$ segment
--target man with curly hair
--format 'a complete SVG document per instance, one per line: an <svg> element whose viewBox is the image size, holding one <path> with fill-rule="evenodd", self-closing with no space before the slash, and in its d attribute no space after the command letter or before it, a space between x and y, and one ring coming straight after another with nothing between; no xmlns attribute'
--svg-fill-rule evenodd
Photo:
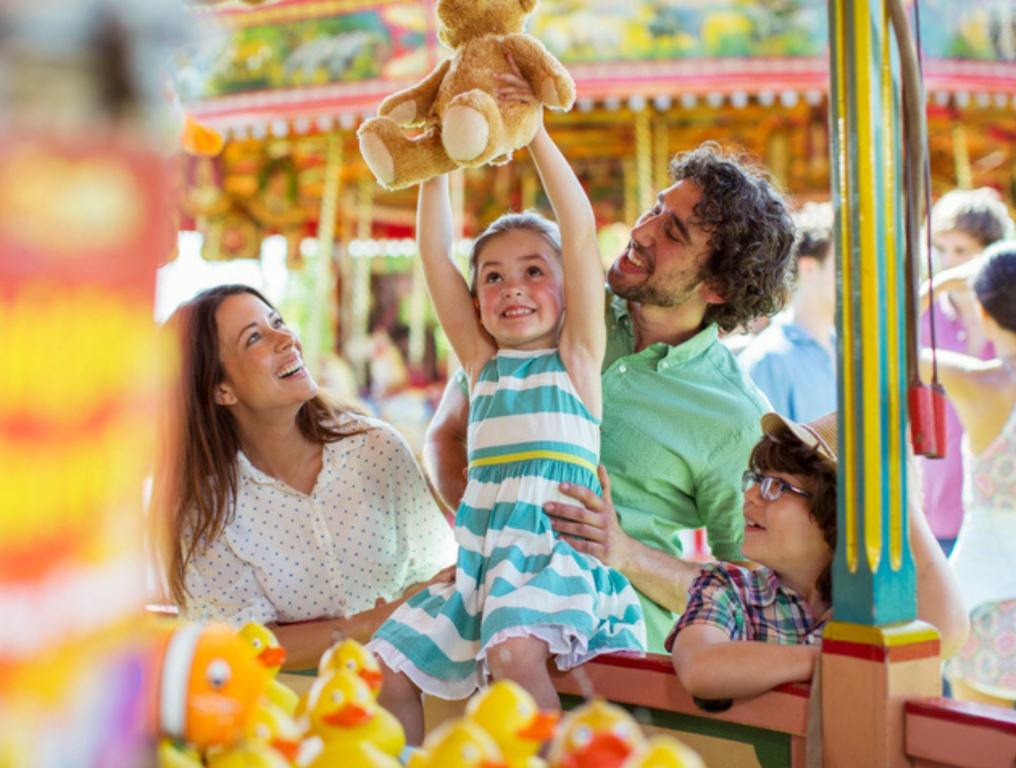
<svg viewBox="0 0 1016 768"><path fill-rule="evenodd" d="M759 419L770 407L717 336L720 330L731 330L761 315L772 315L782 307L792 279L793 224L781 195L760 172L709 143L674 158L670 168L673 184L659 194L655 205L635 222L628 245L609 270L605 317L609 340L602 370L604 401L601 450L604 497L564 488L578 503L546 505L556 529L576 547L624 573L640 593L647 624L650 650L659 652L700 566L684 560L679 531L705 526L714 557L739 561L743 536L741 473L760 434ZM440 494L454 507L462 495L468 401L460 383L452 380L435 415L424 449L424 462Z"/></svg>

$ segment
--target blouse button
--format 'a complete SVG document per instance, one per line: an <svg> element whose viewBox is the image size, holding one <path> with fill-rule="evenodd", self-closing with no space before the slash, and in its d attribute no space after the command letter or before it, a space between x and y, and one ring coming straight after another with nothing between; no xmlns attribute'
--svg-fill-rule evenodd
<svg viewBox="0 0 1016 768"><path fill-rule="evenodd" d="M627 368L625 364L621 364L618 368L618 371L623 374L627 371Z"/></svg>

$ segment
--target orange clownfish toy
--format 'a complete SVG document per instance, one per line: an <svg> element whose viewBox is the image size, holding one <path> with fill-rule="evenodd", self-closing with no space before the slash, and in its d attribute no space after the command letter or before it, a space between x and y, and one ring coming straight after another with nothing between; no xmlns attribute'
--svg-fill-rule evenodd
<svg viewBox="0 0 1016 768"><path fill-rule="evenodd" d="M254 658L231 627L221 624L185 624L174 630L167 638L158 668L157 722L160 735L183 740L202 750L211 746L231 744L242 737L269 680L269 671Z"/></svg>

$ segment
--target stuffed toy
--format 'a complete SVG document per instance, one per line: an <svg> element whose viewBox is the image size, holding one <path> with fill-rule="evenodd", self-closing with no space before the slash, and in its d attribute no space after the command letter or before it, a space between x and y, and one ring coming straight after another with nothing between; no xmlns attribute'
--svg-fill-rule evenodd
<svg viewBox="0 0 1016 768"><path fill-rule="evenodd" d="M389 189L405 188L458 168L507 163L515 150L530 143L540 125L542 106L560 110L570 109L575 97L574 83L564 66L534 38L523 33L524 21L534 9L538 0L438 0L439 39L453 50L453 55L440 63L427 77L415 85L385 98L379 108L379 116L363 122L358 132L361 154L380 184ZM511 72L508 54L541 103L499 102L496 93L501 84L496 75ZM413 138L407 137L404 128L424 127L425 131Z"/></svg>

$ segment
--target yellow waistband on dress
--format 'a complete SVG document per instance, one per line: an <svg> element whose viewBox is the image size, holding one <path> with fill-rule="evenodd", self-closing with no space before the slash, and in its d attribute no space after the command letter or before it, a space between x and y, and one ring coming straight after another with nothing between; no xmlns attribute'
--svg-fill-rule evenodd
<svg viewBox="0 0 1016 768"><path fill-rule="evenodd" d="M593 463L585 459L567 453L547 450L534 450L481 458L470 462L469 468L488 466L537 459L552 459L577 465L587 469L595 475L597 474L597 468Z"/></svg>

